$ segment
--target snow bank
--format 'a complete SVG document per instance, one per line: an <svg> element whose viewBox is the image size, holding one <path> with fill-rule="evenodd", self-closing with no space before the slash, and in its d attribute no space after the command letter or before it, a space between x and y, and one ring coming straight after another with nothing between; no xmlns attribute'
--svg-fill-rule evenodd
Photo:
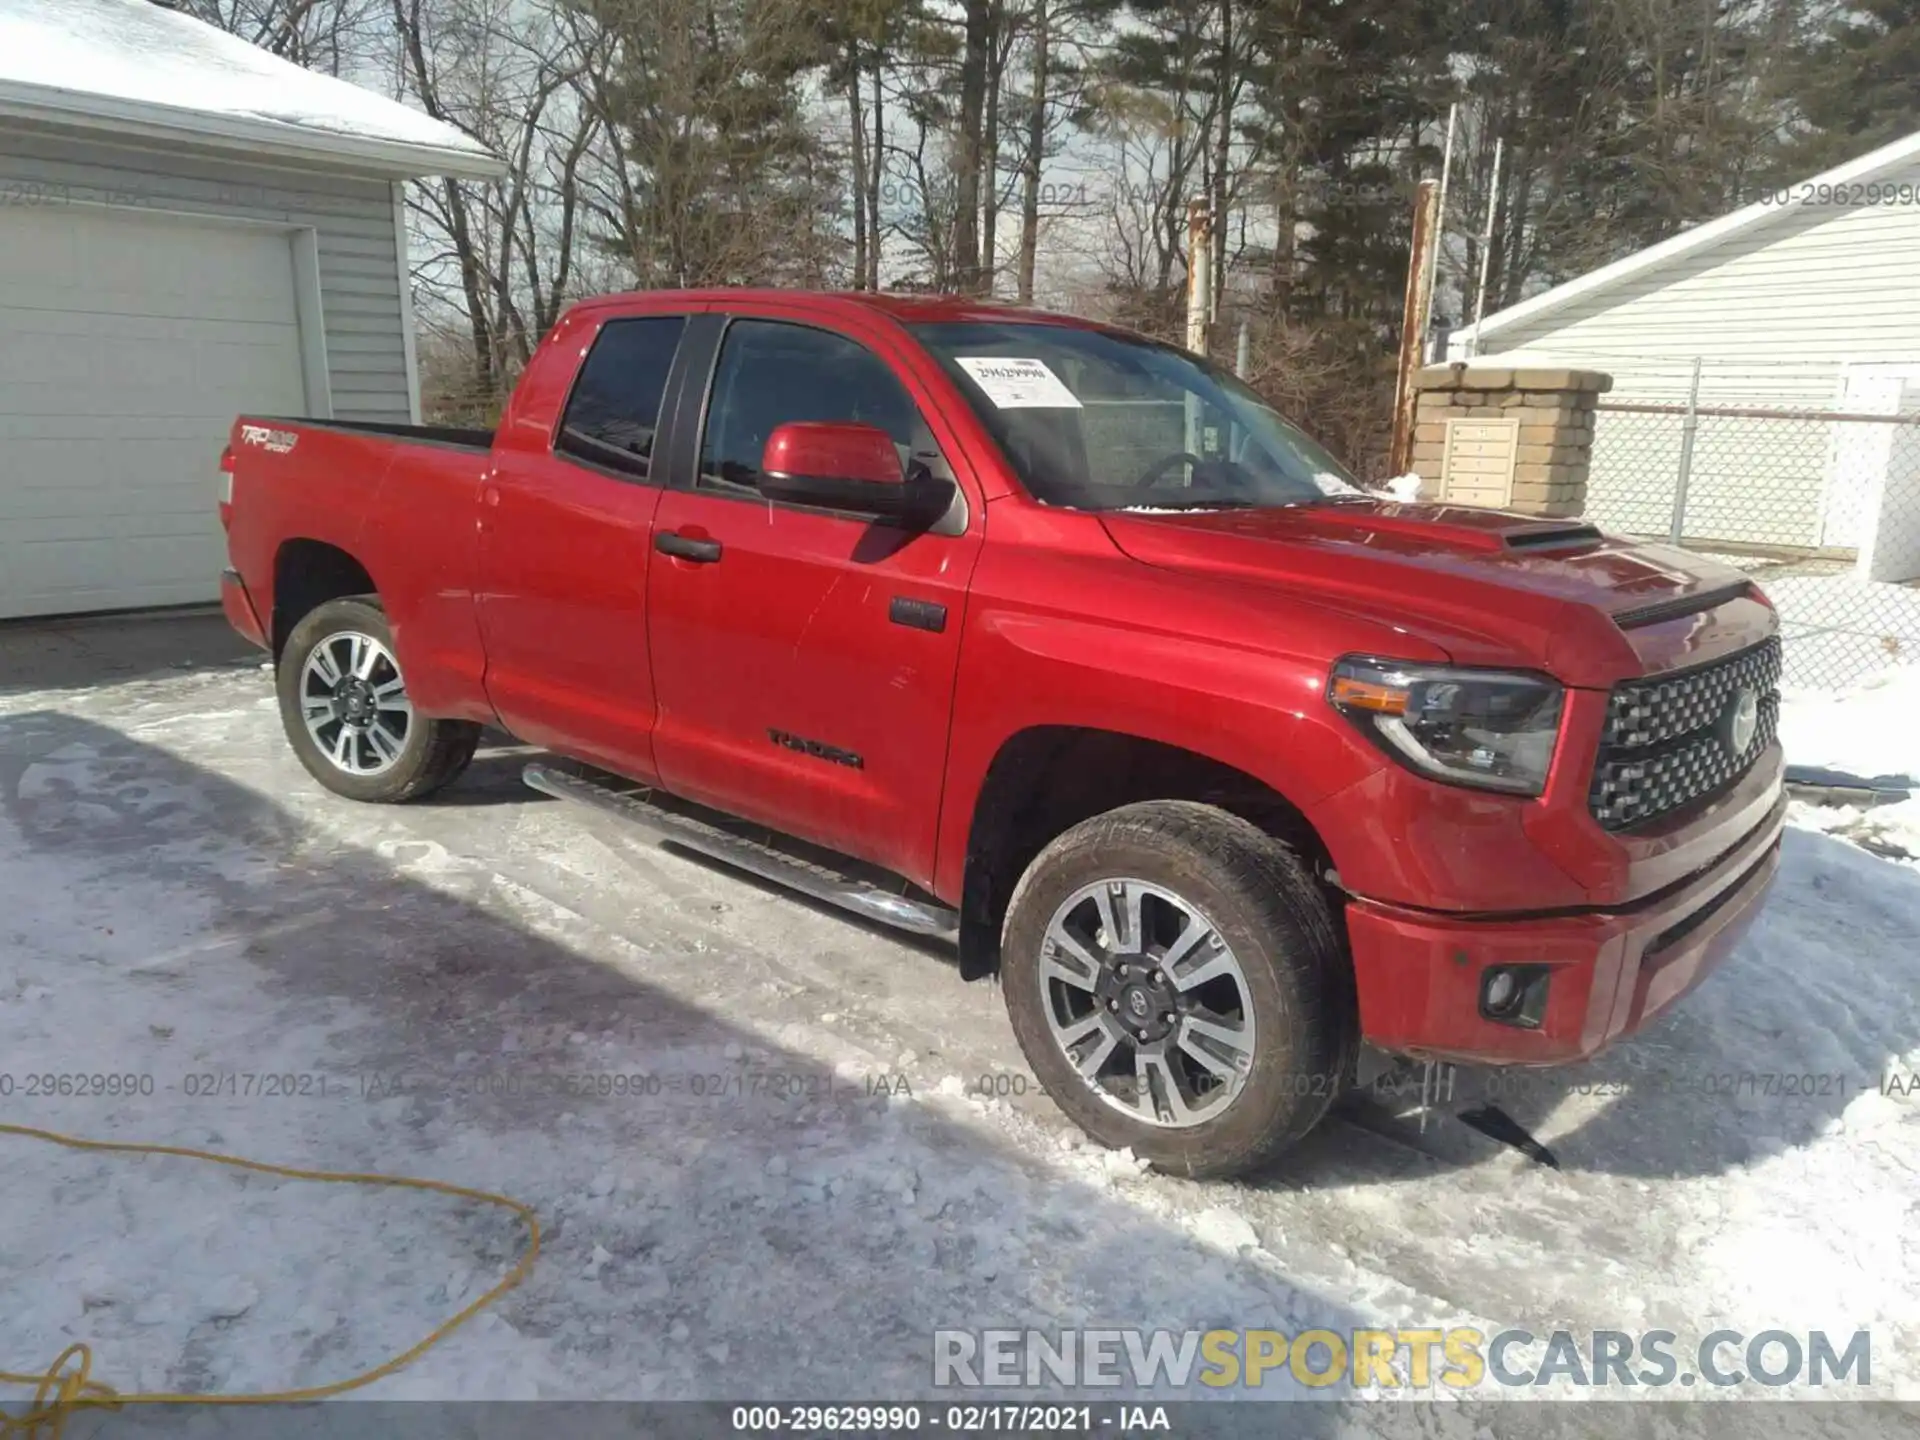
<svg viewBox="0 0 1920 1440"><path fill-rule="evenodd" d="M1878 857L1920 869L1920 798L1909 799L1865 809L1853 805L1831 806L1796 802L1790 806L1790 822L1851 844Z"/></svg>
<svg viewBox="0 0 1920 1440"><path fill-rule="evenodd" d="M456 129L373 91L296 66L210 25L143 0L7 0L0 8L0 86L71 109L78 97L97 97L102 102L166 107L238 120L264 121L361 140L442 148L487 158L485 147Z"/></svg>
<svg viewBox="0 0 1920 1440"><path fill-rule="evenodd" d="M1409 472L1383 481L1382 488L1387 496L1394 501L1404 503L1412 503L1420 501L1422 479L1418 473Z"/></svg>
<svg viewBox="0 0 1920 1440"><path fill-rule="evenodd" d="M1890 777L1920 778L1920 666L1902 666L1880 671L1842 691L1790 687L1783 690L1780 731L1789 764L1834 770L1863 779Z"/></svg>

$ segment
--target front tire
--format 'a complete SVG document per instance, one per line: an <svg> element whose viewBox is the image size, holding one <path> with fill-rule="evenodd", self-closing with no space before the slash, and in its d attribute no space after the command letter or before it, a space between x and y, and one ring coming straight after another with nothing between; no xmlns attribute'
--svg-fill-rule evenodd
<svg viewBox="0 0 1920 1440"><path fill-rule="evenodd" d="M1162 1170L1195 1177L1226 1177L1258 1170L1309 1132L1348 1082L1358 1043L1350 971L1328 903L1307 870L1285 845L1228 812L1197 803L1158 801L1122 807L1074 826L1041 851L1014 890L1004 932L1002 980L1013 1029L1035 1074L1067 1116L1102 1145L1129 1148Z"/></svg>
<svg viewBox="0 0 1920 1440"><path fill-rule="evenodd" d="M477 747L482 727L468 722L428 718L414 712L394 651L391 628L376 597L362 596L333 600L315 608L295 626L280 656L276 690L285 733L302 764L325 788L350 799L376 803L400 803L424 797L452 781L467 767Z"/></svg>

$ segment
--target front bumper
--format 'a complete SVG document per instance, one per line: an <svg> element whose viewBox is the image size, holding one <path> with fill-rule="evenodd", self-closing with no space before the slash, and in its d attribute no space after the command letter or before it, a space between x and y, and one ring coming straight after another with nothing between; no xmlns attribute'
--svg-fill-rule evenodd
<svg viewBox="0 0 1920 1440"><path fill-rule="evenodd" d="M1636 1031L1694 987L1729 954L1757 915L1777 869L1786 802L1780 797L1757 825L1710 866L1632 905L1618 909L1470 917L1443 915L1361 899L1350 901L1347 914L1364 1038L1385 1051L1482 1063L1559 1063L1590 1058L1617 1038ZM1532 1027L1490 1020L1479 1012L1483 973L1496 965L1546 966L1549 970L1545 1007Z"/></svg>

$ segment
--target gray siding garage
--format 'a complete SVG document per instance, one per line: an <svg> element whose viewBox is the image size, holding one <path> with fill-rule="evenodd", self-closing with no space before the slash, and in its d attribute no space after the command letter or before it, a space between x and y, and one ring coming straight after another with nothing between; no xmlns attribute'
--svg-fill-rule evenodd
<svg viewBox="0 0 1920 1440"><path fill-rule="evenodd" d="M459 132L342 82L304 72L190 19L136 0L76 0L60 19L97 11L118 31L152 24L146 51L180 40L170 57L175 77L211 52L229 83L237 47L263 87L298 98L300 123L214 109L203 113L147 96L77 94L67 85L40 86L16 36L18 17L0 19L0 619L205 602L215 597L225 547L217 524L218 458L233 416L243 411L396 422L418 419L401 184L413 174L497 174L500 166ZM326 128L328 86L342 90L351 127ZM396 113L381 135L382 106Z"/></svg>

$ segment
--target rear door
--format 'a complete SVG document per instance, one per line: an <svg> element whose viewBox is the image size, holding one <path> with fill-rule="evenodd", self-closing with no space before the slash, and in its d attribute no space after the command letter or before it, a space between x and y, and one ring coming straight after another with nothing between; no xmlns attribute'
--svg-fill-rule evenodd
<svg viewBox="0 0 1920 1440"><path fill-rule="evenodd" d="M776 426L793 421L861 422L885 429L910 461L968 484L949 467L956 446L927 391L883 357L884 333L853 336L788 311L730 316L711 377L697 447L688 436L686 484L664 495L656 520L656 553L649 583L649 632L660 717L655 739L660 778L669 789L922 880L930 876L966 590L980 541L984 509L972 494L933 532L768 500L757 489L762 449Z"/></svg>
<svg viewBox="0 0 1920 1440"><path fill-rule="evenodd" d="M654 778L651 738L655 715L645 614L653 526L665 479L667 397L680 372L675 362L695 317L684 312L564 321L545 345L549 354L586 353L569 393L551 397L559 424L535 431L512 422L501 429L494 471L482 489L478 613L487 660L486 692L504 724L518 737L641 779ZM551 376L540 382L564 389L568 376Z"/></svg>

